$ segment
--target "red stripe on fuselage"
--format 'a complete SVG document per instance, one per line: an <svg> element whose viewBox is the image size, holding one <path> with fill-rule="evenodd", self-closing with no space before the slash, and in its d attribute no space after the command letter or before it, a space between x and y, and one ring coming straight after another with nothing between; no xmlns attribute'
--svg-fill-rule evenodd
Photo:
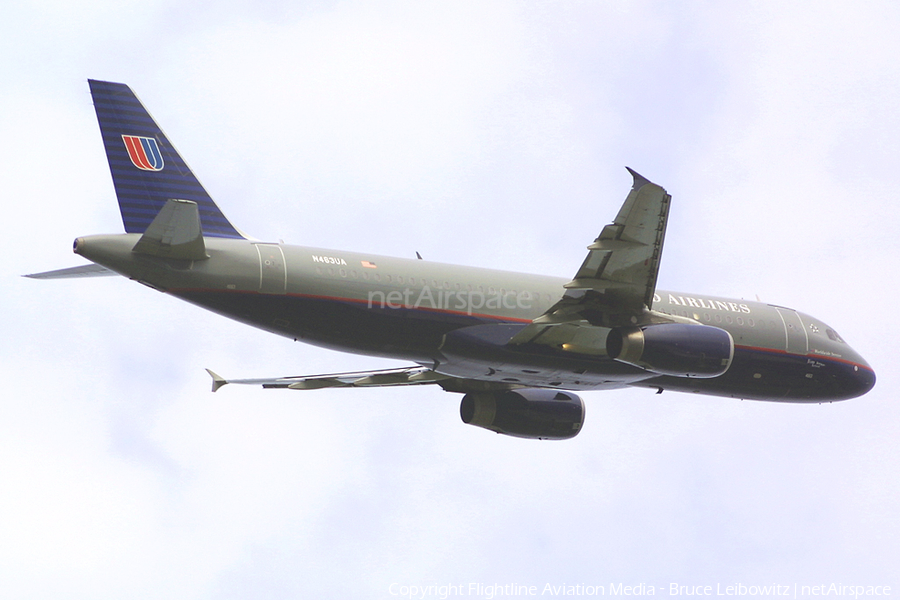
<svg viewBox="0 0 900 600"><path fill-rule="evenodd" d="M381 307L379 308L392 309L417 310L432 313L471 317L495 320L500 322L530 324L532 319L511 317L427 307L402 305L397 307ZM814 354L794 354L783 349L749 346L735 344L735 349L806 358L837 362L875 372L870 366L837 357ZM365 305L370 305L369 301L360 299L331 296L307 294L283 294L282 296ZM215 290L200 288L179 288L168 290L168 293L176 294L205 293L238 294L246 294L263 295L258 292L243 290Z"/></svg>
<svg viewBox="0 0 900 600"><path fill-rule="evenodd" d="M496 320L505 322L529 324L533 320L525 318L510 317L445 309L411 305L389 306L374 305L367 300L319 295L307 294L280 294L276 296L283 296L367 305L367 308L375 308L391 310L416 310L442 314L449 314L459 316L466 316ZM256 294L269 296L271 294L262 294L258 292L242 290L214 290L199 288L179 288L167 290L171 294L188 293L213 293L236 294Z"/></svg>
<svg viewBox="0 0 900 600"><path fill-rule="evenodd" d="M791 353L783 349L759 347L738 345L736 344L734 349L738 349L790 356L795 356L804 358L817 359L828 361L837 362L860 368L865 369L874 373L874 370L869 366L838 357L828 356L813 353L801 354Z"/></svg>

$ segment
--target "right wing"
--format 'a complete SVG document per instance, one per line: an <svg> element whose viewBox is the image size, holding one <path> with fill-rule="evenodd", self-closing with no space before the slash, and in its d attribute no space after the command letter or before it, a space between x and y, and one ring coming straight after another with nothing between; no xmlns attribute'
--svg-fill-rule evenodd
<svg viewBox="0 0 900 600"><path fill-rule="evenodd" d="M207 369L213 380L212 387L213 393L228 383L255 385L260 385L264 388L278 388L300 390L305 390L335 387L372 387L434 384L451 378L424 367L418 366L402 368L333 374L274 378L246 379L226 379Z"/></svg>

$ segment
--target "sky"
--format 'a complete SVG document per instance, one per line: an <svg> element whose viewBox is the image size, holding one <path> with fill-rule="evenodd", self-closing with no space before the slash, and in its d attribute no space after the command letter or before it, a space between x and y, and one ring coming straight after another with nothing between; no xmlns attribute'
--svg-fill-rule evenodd
<svg viewBox="0 0 900 600"><path fill-rule="evenodd" d="M489 599L493 584L545 587L643 585L666 597L678 586L787 585L793 594L813 585L887 586L900 595L900 412L891 356L900 333L896 318L899 168L900 7L891 2L403 2L176 2L171 0L49 1L10 4L0 25L0 193L6 217L0 244L0 390L0 598L440 598L441 592ZM123 231L87 85L88 77L130 84L233 223L258 239L428 260L571 277L602 227L613 219L632 184L625 165L667 188L673 199L659 279L660 289L769 301L814 315L835 328L875 369L879 382L867 396L835 404L793 405L636 390L583 393L588 413L580 436L564 442L521 441L462 424L457 396L436 388L276 391L229 386L212 395L207 367L227 377L270 377L405 366L399 362L317 349L254 330L120 278L34 282L19 275L84 264L69 251L75 236Z"/></svg>

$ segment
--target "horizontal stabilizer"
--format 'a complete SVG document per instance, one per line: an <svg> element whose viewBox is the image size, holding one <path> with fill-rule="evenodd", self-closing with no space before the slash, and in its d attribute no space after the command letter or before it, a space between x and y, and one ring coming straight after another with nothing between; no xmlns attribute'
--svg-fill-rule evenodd
<svg viewBox="0 0 900 600"><path fill-rule="evenodd" d="M118 274L98 264L89 264L80 266L50 271L24 275L22 276L37 279L57 279L114 276Z"/></svg>
<svg viewBox="0 0 900 600"><path fill-rule="evenodd" d="M189 260L203 260L208 258L201 229L197 203L191 201L171 199L166 203L148 227L133 249L133 252L166 258Z"/></svg>

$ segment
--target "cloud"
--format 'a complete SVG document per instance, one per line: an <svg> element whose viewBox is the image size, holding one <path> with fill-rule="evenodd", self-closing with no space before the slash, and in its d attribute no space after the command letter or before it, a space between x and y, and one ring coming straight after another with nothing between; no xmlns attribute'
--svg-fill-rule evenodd
<svg viewBox="0 0 900 600"><path fill-rule="evenodd" d="M896 11L890 4L838 5L621 3L322 3L260 7L247 3L159 4L14 6L3 23L5 91L0 95L0 177L7 218L0 254L4 283L0 446L0 578L9 597L389 597L388 585L452 582L592 583L782 581L893 584L897 454L891 344L898 331L886 313L898 288L893 258L898 236L891 209L896 139ZM227 387L212 395L203 366L229 376L277 376L396 366L397 362L342 354L299 344L251 329L121 279L45 282L20 279L18 274L79 264L67 251L75 235L121 230L85 78L107 78L130 83L234 222L258 238L413 257L570 277L584 256L584 247L615 214L630 185L626 163L667 187L674 199L660 281L661 287L763 299L807 311L835 326L875 367L880 381L869 396L835 405L795 406L633 390L589 394L586 429L569 443L528 443L460 424L457 396L433 389L285 392Z"/></svg>

